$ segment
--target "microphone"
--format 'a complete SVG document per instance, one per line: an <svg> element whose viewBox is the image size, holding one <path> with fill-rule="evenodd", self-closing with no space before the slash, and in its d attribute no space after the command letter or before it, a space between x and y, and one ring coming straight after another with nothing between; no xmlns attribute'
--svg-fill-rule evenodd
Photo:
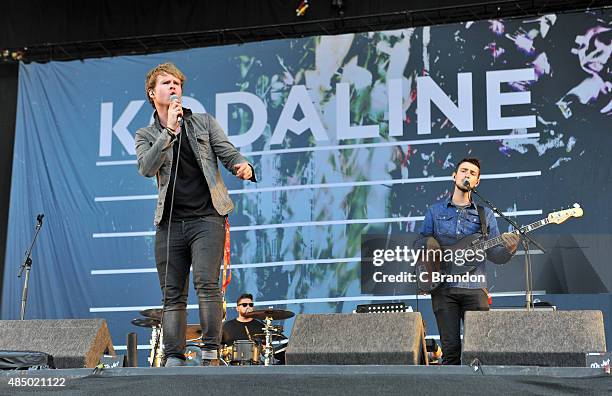
<svg viewBox="0 0 612 396"><path fill-rule="evenodd" d="M465 178L462 183L463 186L468 189L471 190L470 182L469 178Z"/></svg>
<svg viewBox="0 0 612 396"><path fill-rule="evenodd" d="M179 99L178 95L175 94L171 95L170 98L169 98L171 102L178 102L179 100ZM177 118L177 122L179 123L180 126L182 123L182 116L179 115Z"/></svg>

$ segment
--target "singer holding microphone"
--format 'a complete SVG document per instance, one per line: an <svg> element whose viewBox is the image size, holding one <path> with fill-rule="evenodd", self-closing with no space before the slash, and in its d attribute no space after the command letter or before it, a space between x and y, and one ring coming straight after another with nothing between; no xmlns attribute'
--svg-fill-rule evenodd
<svg viewBox="0 0 612 396"><path fill-rule="evenodd" d="M185 362L186 312L190 267L193 273L193 282L198 298L200 323L202 330L202 365L208 365L216 360L221 336L221 327L223 312L219 279L224 250L226 218L233 208L233 204L229 196L218 167L218 160L239 179L256 182L253 168L230 142L216 120L208 114L193 113L181 104L185 76L173 63L163 63L148 72L145 82L145 90L147 98L155 110L153 124L137 131L135 141L139 173L146 177L157 177L158 197L154 219L156 228L155 249L156 265L162 292L163 311L162 316L164 358L165 366L183 366Z"/></svg>
<svg viewBox="0 0 612 396"><path fill-rule="evenodd" d="M479 210L472 200L470 190L480 184L480 161L476 158L465 158L459 161L452 176L454 188L451 196L430 206L425 215L420 233L424 239L433 236L441 246L451 246L464 237L481 232L481 224ZM460 328L465 311L485 311L489 309L485 265L484 261L479 263L469 274L484 276L485 282L444 282L432 292L432 308L434 312L439 332L443 355L443 364L452 365L461 365L461 349ZM498 246L487 250L487 259L497 264L507 263L516 251L520 239L517 235L505 232L502 236L504 246ZM488 239L499 236L498 226L492 210L481 206L488 230Z"/></svg>

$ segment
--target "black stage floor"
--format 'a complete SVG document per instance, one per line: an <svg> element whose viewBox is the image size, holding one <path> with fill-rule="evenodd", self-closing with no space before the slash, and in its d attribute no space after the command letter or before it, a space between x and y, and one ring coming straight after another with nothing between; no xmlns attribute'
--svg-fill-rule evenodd
<svg viewBox="0 0 612 396"><path fill-rule="evenodd" d="M442 366L246 366L240 367L126 368L107 369L94 374L92 369L74 369L0 372L0 394L29 394L52 393L64 395L156 395L160 394L185 395L338 395L347 396L392 394L439 395L474 394L515 395L612 394L612 375L606 374L600 369L505 366L482 366L478 372L467 366L446 367ZM65 386L48 386L61 384Z"/></svg>

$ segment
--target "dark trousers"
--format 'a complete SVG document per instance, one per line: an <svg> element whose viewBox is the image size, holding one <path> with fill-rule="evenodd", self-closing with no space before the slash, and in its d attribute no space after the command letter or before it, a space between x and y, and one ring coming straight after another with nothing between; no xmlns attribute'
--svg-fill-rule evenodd
<svg viewBox="0 0 612 396"><path fill-rule="evenodd" d="M464 318L465 311L488 311L489 309L487 293L482 289L448 288L439 288L432 293L432 306L435 316L442 346L443 358L443 364L450 365L461 365L461 341L460 334L461 322Z"/></svg>
<svg viewBox="0 0 612 396"><path fill-rule="evenodd" d="M220 342L222 317L222 298L219 282L220 268L223 258L225 234L225 217L208 216L181 221L172 221L170 228L169 262L166 269L168 230L168 222L164 221L157 227L155 252L158 274L163 297L165 291L163 330L164 357L174 356L184 358L186 344L186 311L188 296L190 266L193 273L193 283L198 298L200 323L202 330L202 341L204 349L217 350Z"/></svg>

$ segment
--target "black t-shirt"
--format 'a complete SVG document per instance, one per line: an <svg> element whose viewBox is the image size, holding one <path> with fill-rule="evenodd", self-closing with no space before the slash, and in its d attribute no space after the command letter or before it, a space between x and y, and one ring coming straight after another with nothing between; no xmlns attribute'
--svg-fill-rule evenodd
<svg viewBox="0 0 612 396"><path fill-rule="evenodd" d="M227 345L232 345L235 340L249 340L249 335L253 338L257 334L262 334L264 325L263 323L256 319L249 322L241 322L234 318L233 320L227 321L223 324L222 333L222 339L221 343ZM246 330L246 329L248 329L248 335Z"/></svg>
<svg viewBox="0 0 612 396"><path fill-rule="evenodd" d="M220 216L213 206L207 182L199 166L186 134L185 126L183 126L180 149L179 167L178 171L174 197L174 204L172 218L174 220L182 220L205 216ZM179 146L178 135L173 146L173 161L169 185L167 190L162 221L168 220L172 199L172 189L176 167L176 163L178 156Z"/></svg>

